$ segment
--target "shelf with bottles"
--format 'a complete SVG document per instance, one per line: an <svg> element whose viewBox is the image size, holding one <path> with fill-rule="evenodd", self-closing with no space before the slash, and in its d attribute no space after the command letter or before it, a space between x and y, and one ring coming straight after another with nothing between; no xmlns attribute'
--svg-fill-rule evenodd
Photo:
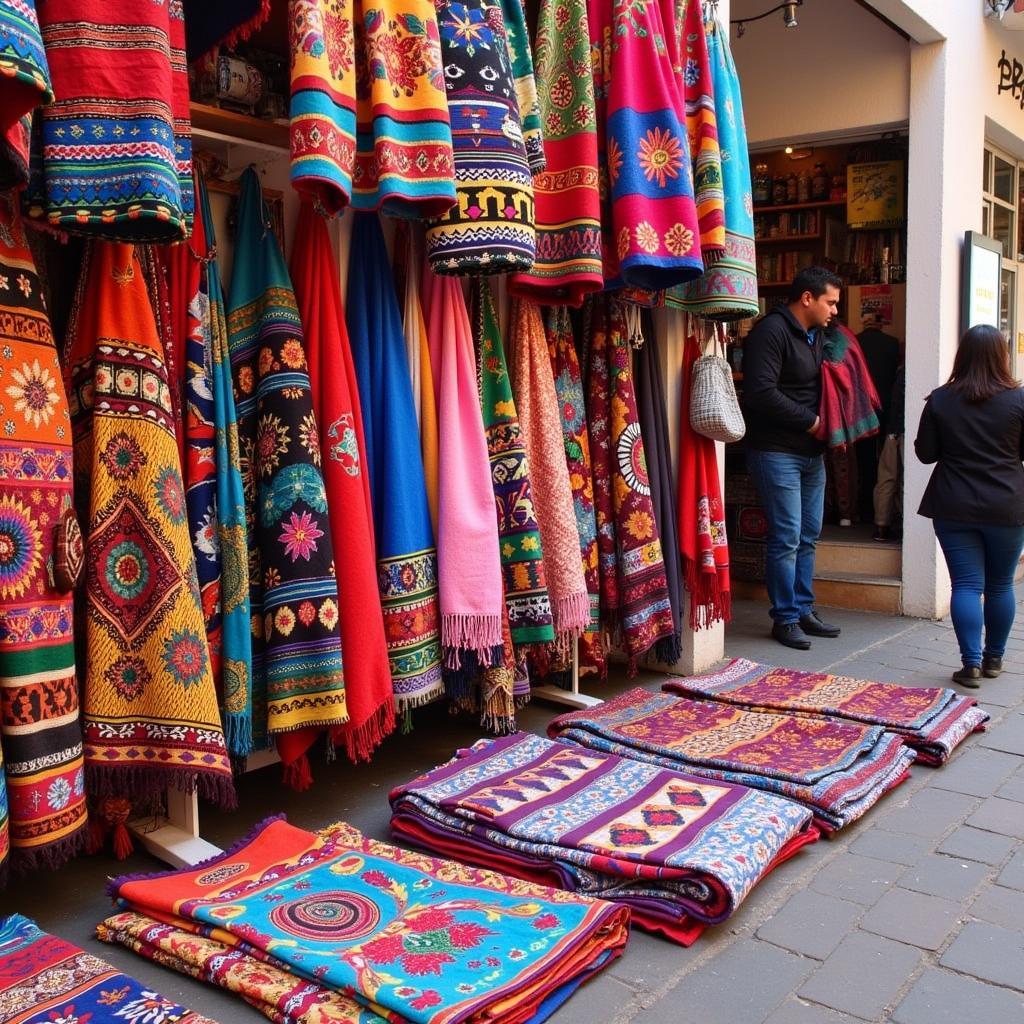
<svg viewBox="0 0 1024 1024"><path fill-rule="evenodd" d="M788 210L757 212L754 218L754 233L755 241L758 245L797 241L819 240L822 236L824 219L823 212L817 205L809 209Z"/></svg>

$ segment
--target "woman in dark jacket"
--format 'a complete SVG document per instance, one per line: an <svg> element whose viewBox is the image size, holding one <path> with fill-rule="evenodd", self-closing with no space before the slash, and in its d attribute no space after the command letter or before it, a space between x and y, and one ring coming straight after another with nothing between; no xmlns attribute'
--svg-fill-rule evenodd
<svg viewBox="0 0 1024 1024"><path fill-rule="evenodd" d="M1014 576L1024 543L1024 391L1010 373L1007 343L1000 330L981 324L968 330L961 339L949 381L928 396L915 441L916 456L925 464L936 463L918 512L931 519L952 579L951 615L964 666L952 676L954 682L977 689L981 675L992 679L1001 673L1005 646L1015 615Z"/></svg>

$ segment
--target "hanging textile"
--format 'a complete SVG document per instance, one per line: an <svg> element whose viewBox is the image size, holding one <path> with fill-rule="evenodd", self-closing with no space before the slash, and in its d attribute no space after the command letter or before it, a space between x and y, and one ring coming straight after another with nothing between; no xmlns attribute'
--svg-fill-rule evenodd
<svg viewBox="0 0 1024 1024"><path fill-rule="evenodd" d="M716 22L709 22L705 27L715 102L716 125L721 157L722 181L725 200L725 252L709 260L706 273L688 284L668 290L666 301L703 318L730 321L759 315L750 168L740 84L728 43L727 29Z"/></svg>
<svg viewBox="0 0 1024 1024"><path fill-rule="evenodd" d="M678 532L684 579L690 606L689 625L694 630L706 627L717 621L729 621L731 617L729 554L724 518L724 511L714 442L692 430L689 420L690 388L694 363L701 354L701 346L695 334L688 331L684 347L680 415L678 489Z"/></svg>
<svg viewBox="0 0 1024 1024"><path fill-rule="evenodd" d="M12 861L17 869L55 868L80 850L85 839L86 811L73 630L73 589L82 565L82 543L72 506L72 455L68 405L39 280L14 198L0 197L0 342L2 377L3 439L0 443L0 743L4 763L0 773L0 837L0 875L10 847Z"/></svg>
<svg viewBox="0 0 1024 1024"><path fill-rule="evenodd" d="M500 4L506 35L506 41L515 84L515 91L522 127L524 142L531 172L535 176L545 169L544 136L541 124L541 116L528 28L526 21L525 0L501 0Z"/></svg>
<svg viewBox="0 0 1024 1024"><path fill-rule="evenodd" d="M566 306L552 308L547 311L546 328L548 348L561 417L563 439L589 605L589 621L579 643L578 653L580 669L583 673L596 671L602 679L608 674L600 618L600 592L598 562L597 529L589 439L586 417L586 403L570 314Z"/></svg>
<svg viewBox="0 0 1024 1024"><path fill-rule="evenodd" d="M826 329L823 350L819 437L830 449L837 448L845 449L861 440L878 434L880 428L878 414L881 403L857 337L842 324L835 322Z"/></svg>
<svg viewBox="0 0 1024 1024"><path fill-rule="evenodd" d="M110 239L170 241L188 237L194 208L191 157L191 136L183 12L181 3L139 3L134 0L89 0L48 0L40 6L40 23L56 99L42 110L42 181L34 183L30 196L30 216L43 219L52 227Z"/></svg>
<svg viewBox="0 0 1024 1024"><path fill-rule="evenodd" d="M305 339L314 409L320 432L314 462L322 462L336 570L339 580L339 624L345 660L345 682L349 721L332 731L332 739L344 741L350 760L367 759L395 724L395 707L377 579L373 522L358 385L343 312L337 266L325 221L307 201L300 208L291 268Z"/></svg>
<svg viewBox="0 0 1024 1024"><path fill-rule="evenodd" d="M601 197L598 186L598 143L586 0L541 0L535 50L540 112L544 133L545 170L534 177L536 236L536 255L533 268L513 275L508 285L512 294L540 302L561 302L578 306L587 293L602 289Z"/></svg>
<svg viewBox="0 0 1024 1024"><path fill-rule="evenodd" d="M527 462L530 467L536 516L540 529L544 571L551 603L555 632L564 639L581 635L589 623L590 605L580 552L580 543L568 470L566 463L558 403L540 308L527 300L515 300L512 311L510 345L512 360L512 386Z"/></svg>
<svg viewBox="0 0 1024 1024"><path fill-rule="evenodd" d="M250 168L242 175L228 312L229 347L235 389L250 548L250 609L254 624L262 622L261 637L254 636L254 742L274 738L291 784L301 786L309 779L304 758L313 730L339 726L348 720L338 620L338 592L316 422L299 315L291 282L272 228L256 171Z"/></svg>
<svg viewBox="0 0 1024 1024"><path fill-rule="evenodd" d="M374 520L378 578L396 707L404 712L438 698L443 692L440 661L437 552L431 525L398 304L378 216L368 214L355 216L351 242L346 310L348 331L357 374Z"/></svg>
<svg viewBox="0 0 1024 1024"><path fill-rule="evenodd" d="M0 0L0 77L5 82L0 95L0 188L16 187L27 182L29 173L29 160L31 113L38 105L52 102L53 98L45 52L41 36L34 0Z"/></svg>
<svg viewBox="0 0 1024 1024"><path fill-rule="evenodd" d="M480 409L472 331L460 281L438 276L424 265L423 295L438 418L440 461L439 465L438 550L441 638L447 668L457 668L459 651L473 652L481 665L490 665L501 656L502 575L490 464Z"/></svg>
<svg viewBox="0 0 1024 1024"><path fill-rule="evenodd" d="M660 540L670 605L673 630L671 635L663 638L655 645L655 657L664 664L675 664L681 655L683 613L685 600L676 519L677 501L669 437L668 417L664 384L664 369L660 355L661 344L656 329L649 323L642 346L636 356L636 399L656 528Z"/></svg>
<svg viewBox="0 0 1024 1024"><path fill-rule="evenodd" d="M206 55L217 45L229 49L248 38L267 21L271 13L271 0L231 0L231 4L213 3L208 0L183 0L187 42L187 57L190 62Z"/></svg>
<svg viewBox="0 0 1024 1024"><path fill-rule="evenodd" d="M535 257L534 203L531 172L525 148L505 34L504 22L498 0L439 0L438 17L454 153L454 179L458 203L443 216L429 222L426 235L426 256L434 273L464 275L476 273L493 274L529 269Z"/></svg>
<svg viewBox="0 0 1024 1024"><path fill-rule="evenodd" d="M91 793L143 801L158 799L169 786L199 794L226 808L235 804L235 794L217 704L194 561L163 353L138 256L131 245L95 242L85 264L68 333L65 370L69 378L79 500L88 529L86 534L85 755Z"/></svg>

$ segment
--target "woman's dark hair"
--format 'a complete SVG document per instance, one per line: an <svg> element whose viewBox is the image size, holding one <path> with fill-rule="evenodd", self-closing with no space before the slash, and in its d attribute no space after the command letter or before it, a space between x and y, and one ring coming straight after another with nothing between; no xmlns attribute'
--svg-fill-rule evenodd
<svg viewBox="0 0 1024 1024"><path fill-rule="evenodd" d="M1001 331L991 325L976 325L965 332L960 341L955 357L952 372L947 383L969 402L981 402L991 398L1001 391L1016 388L1019 384L1010 373L1008 345Z"/></svg>

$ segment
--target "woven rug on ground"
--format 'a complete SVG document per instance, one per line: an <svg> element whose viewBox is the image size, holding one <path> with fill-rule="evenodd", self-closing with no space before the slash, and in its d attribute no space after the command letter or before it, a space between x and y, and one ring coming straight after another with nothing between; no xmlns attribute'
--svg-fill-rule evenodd
<svg viewBox="0 0 1024 1024"><path fill-rule="evenodd" d="M488 872L404 851L365 837L350 825L338 824L314 836L277 818L263 822L229 852L192 869L118 879L109 888L123 908L190 930L216 929L215 938L301 978L347 995L362 1005L420 1024L498 1021L514 1023L543 1020L572 990L620 954L627 937L628 914L619 906L545 889Z"/></svg>
<svg viewBox="0 0 1024 1024"><path fill-rule="evenodd" d="M949 688L918 688L856 679L851 677L761 665L745 659L735 659L722 669L707 674L676 678L662 686L667 692L699 697L755 709L834 717L879 726L902 737L905 743L916 750L919 763L942 764L961 741L972 732L982 731L990 716L971 698L961 696Z"/></svg>
<svg viewBox="0 0 1024 1024"><path fill-rule="evenodd" d="M770 868L818 837L809 809L775 796L722 782L715 782L521 733L498 740L481 740L448 763L392 790L392 830L396 837L425 848L630 906L635 924L689 945L707 925L726 920Z"/></svg>
<svg viewBox="0 0 1024 1024"><path fill-rule="evenodd" d="M16 914L0 920L0 1024L172 1024L216 1024L149 989L140 982L118 971L109 964L65 940L42 931L28 918Z"/></svg>
<svg viewBox="0 0 1024 1024"><path fill-rule="evenodd" d="M832 832L859 818L890 789L906 779L915 754L898 737L878 727L793 715L757 712L721 703L693 700L636 688L589 710L573 711L555 719L547 728L550 737L663 767L764 790L796 800L809 807L819 828Z"/></svg>

